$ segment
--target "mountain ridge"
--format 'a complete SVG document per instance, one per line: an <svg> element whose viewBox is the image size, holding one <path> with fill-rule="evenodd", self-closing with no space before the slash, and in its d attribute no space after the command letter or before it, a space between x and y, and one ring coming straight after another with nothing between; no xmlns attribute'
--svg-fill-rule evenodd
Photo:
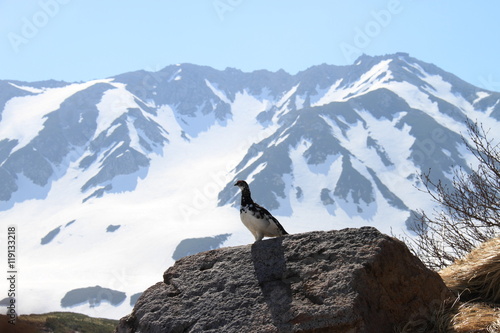
<svg viewBox="0 0 500 333"><path fill-rule="evenodd" d="M478 121L495 130L500 129L500 94L472 86L450 73L402 53L383 56L360 56L353 65L339 66L322 64L294 74L261 70L248 73L235 69L218 70L190 64L170 65L156 72L136 71L86 82L45 81L33 83L0 80L0 207L0 219L17 223L22 231L23 246L20 254L26 264L24 285L40 292L33 300L26 301L26 311L36 312L47 297L58 298L40 312L60 310L60 301L68 291L96 285L126 293L128 298L151 284L157 271L173 262L172 255L183 240L228 237L216 246L241 245L253 240L240 221L237 210L239 195L233 185L238 178L249 182L255 200L273 213L290 233L369 225L388 233L411 233L414 212L419 209L431 209L435 206L419 188L418 174L432 169L434 177L448 181L453 170L460 167L466 170L475 162L460 138L466 133L465 120ZM93 309L81 305L76 309L87 314L118 318L131 309L126 301L117 307L105 303ZM38 286L36 277L40 274L60 287ZM49 241L40 242L52 230L59 230ZM124 257L129 258L126 266L117 267ZM106 232L111 224L115 231ZM193 253L188 247L183 253Z"/></svg>

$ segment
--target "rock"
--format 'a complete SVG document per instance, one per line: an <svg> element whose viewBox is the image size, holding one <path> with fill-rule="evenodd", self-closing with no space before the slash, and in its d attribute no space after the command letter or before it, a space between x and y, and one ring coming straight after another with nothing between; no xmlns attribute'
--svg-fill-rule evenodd
<svg viewBox="0 0 500 333"><path fill-rule="evenodd" d="M61 230L62 225L61 225L47 233L41 240L41 245L45 245L49 243L58 235Z"/></svg>
<svg viewBox="0 0 500 333"><path fill-rule="evenodd" d="M106 228L106 232L113 232L117 230L122 226L120 225L111 225L111 224Z"/></svg>
<svg viewBox="0 0 500 333"><path fill-rule="evenodd" d="M397 326L416 318L426 318L451 295L438 274L426 268L419 259L412 255L405 245L400 241L382 234L371 226L358 229L346 229L338 231L304 233L266 240L250 245L213 250L182 258L164 273L164 280L147 289L138 300L131 314L121 319L116 332L349 332L393 332Z"/></svg>

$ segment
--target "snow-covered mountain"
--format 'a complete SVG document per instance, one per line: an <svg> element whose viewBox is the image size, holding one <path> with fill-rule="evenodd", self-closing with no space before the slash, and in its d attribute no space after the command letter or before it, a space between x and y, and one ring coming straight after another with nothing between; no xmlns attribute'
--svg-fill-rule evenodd
<svg viewBox="0 0 500 333"><path fill-rule="evenodd" d="M473 161L459 136L466 133L465 119L480 121L495 134L500 128L500 94L475 87L432 65L400 53L378 57L361 56L352 66L319 65L294 75L284 72L223 70L187 64L169 66L158 72L137 71L105 79L77 83L0 81L0 219L6 225L17 225L19 271L17 309L21 313L69 310L102 317L118 318L130 312L138 293L159 280L163 272L176 258L204 249L250 243L254 239L239 220L238 205L239 193L233 185L236 178L249 181L254 200L271 210L290 233L372 225L384 232L404 233L412 225L412 211L433 206L428 196L418 190L417 174L431 170L433 177L446 179L456 167L468 168Z"/></svg>

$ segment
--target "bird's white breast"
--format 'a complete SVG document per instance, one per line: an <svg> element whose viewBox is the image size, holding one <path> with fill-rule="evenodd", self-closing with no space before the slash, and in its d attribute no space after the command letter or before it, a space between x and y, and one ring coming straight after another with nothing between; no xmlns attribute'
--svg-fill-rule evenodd
<svg viewBox="0 0 500 333"><path fill-rule="evenodd" d="M240 218L243 223L252 233L256 237L261 236L272 237L281 236L281 233L279 229L276 224L269 220L269 218L265 216L260 217L256 217L254 213L250 210L243 210L240 214Z"/></svg>
<svg viewBox="0 0 500 333"><path fill-rule="evenodd" d="M257 218L252 211L245 211L241 212L240 217L244 225L254 234L258 232L263 233L269 226L270 222L266 219Z"/></svg>

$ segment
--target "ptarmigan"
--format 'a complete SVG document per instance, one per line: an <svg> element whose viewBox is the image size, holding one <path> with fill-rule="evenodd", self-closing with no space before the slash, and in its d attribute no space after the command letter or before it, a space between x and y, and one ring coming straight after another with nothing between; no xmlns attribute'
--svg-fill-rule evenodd
<svg viewBox="0 0 500 333"><path fill-rule="evenodd" d="M263 239L263 237L274 237L288 235L288 234L276 218L272 216L270 212L256 203L252 200L250 190L248 185L244 180L239 180L233 185L238 187L242 190L241 200L240 217L243 223L255 237L255 241L259 241Z"/></svg>

